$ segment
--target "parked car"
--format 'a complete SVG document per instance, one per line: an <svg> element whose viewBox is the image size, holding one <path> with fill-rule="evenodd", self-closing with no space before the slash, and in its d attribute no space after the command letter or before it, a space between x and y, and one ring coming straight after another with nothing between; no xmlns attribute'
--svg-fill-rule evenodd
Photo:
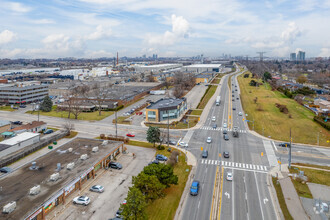
<svg viewBox="0 0 330 220"><path fill-rule="evenodd" d="M227 123L223 123L223 128L227 128Z"/></svg>
<svg viewBox="0 0 330 220"><path fill-rule="evenodd" d="M43 133L45 134L49 134L53 133L53 130L52 129L48 129Z"/></svg>
<svg viewBox="0 0 330 220"><path fill-rule="evenodd" d="M207 150L203 150L202 153L202 158L207 158L208 156L208 151Z"/></svg>
<svg viewBox="0 0 330 220"><path fill-rule="evenodd" d="M14 106L13 109L17 109L16 110L20 108L16 107L18 106Z"/></svg>
<svg viewBox="0 0 330 220"><path fill-rule="evenodd" d="M229 136L226 134L224 134L224 140L227 140L225 141L229 140Z"/></svg>
<svg viewBox="0 0 330 220"><path fill-rule="evenodd" d="M290 143L286 142L282 142L284 143L280 143L279 146L282 147L290 147Z"/></svg>
<svg viewBox="0 0 330 220"><path fill-rule="evenodd" d="M149 163L148 164L148 165L155 164L159 164L159 160L155 159L157 160L154 160Z"/></svg>
<svg viewBox="0 0 330 220"><path fill-rule="evenodd" d="M233 101L235 101L234 97L232 100Z"/></svg>
<svg viewBox="0 0 330 220"><path fill-rule="evenodd" d="M18 125L22 125L22 122L20 121L15 121L11 123L14 123L12 124Z"/></svg>
<svg viewBox="0 0 330 220"><path fill-rule="evenodd" d="M216 117L214 115L212 118L212 121L216 121Z"/></svg>
<svg viewBox="0 0 330 220"><path fill-rule="evenodd" d="M224 158L229 158L229 152L225 151L223 153Z"/></svg>
<svg viewBox="0 0 330 220"><path fill-rule="evenodd" d="M159 154L156 155L156 160L163 161L167 161L168 159L166 156Z"/></svg>
<svg viewBox="0 0 330 220"><path fill-rule="evenodd" d="M210 137L208 137L206 141L207 143L211 143L212 142L212 138Z"/></svg>
<svg viewBox="0 0 330 220"><path fill-rule="evenodd" d="M126 136L131 137L135 137L135 135L131 133L127 133L129 134L126 134Z"/></svg>
<svg viewBox="0 0 330 220"><path fill-rule="evenodd" d="M237 89L234 90L237 91Z"/></svg>
<svg viewBox="0 0 330 220"><path fill-rule="evenodd" d="M116 217L119 218L123 217L122 216L122 211L124 211L120 208L119 208L116 213Z"/></svg>
<svg viewBox="0 0 330 220"><path fill-rule="evenodd" d="M223 132L223 134L227 134L228 133L227 129L224 129Z"/></svg>
<svg viewBox="0 0 330 220"><path fill-rule="evenodd" d="M110 168L117 169L122 169L122 165L120 163L116 162L110 162L109 165Z"/></svg>
<svg viewBox="0 0 330 220"><path fill-rule="evenodd" d="M199 181L194 180L192 183L190 190L190 194L194 196L198 195L199 189L199 185L200 185Z"/></svg>
<svg viewBox="0 0 330 220"><path fill-rule="evenodd" d="M12 172L12 169L8 167L2 167L1 169L0 167L0 172L3 173L8 173Z"/></svg>
<svg viewBox="0 0 330 220"><path fill-rule="evenodd" d="M233 175L230 171L229 173L228 171L226 179L229 181L232 181L233 179Z"/></svg>
<svg viewBox="0 0 330 220"><path fill-rule="evenodd" d="M77 196L79 197L75 197L73 200L73 203L76 204L84 205L86 206L90 203L90 199L86 196Z"/></svg>
<svg viewBox="0 0 330 220"><path fill-rule="evenodd" d="M22 108L26 108L26 105L21 105L18 107Z"/></svg>
<svg viewBox="0 0 330 220"><path fill-rule="evenodd" d="M100 193L104 192L104 187L100 185L95 185L91 187L90 190L90 191L95 192L99 192Z"/></svg>

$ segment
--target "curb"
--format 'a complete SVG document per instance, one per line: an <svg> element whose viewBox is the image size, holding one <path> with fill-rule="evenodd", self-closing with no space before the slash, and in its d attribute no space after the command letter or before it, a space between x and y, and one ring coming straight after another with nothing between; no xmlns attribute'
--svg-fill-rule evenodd
<svg viewBox="0 0 330 220"><path fill-rule="evenodd" d="M278 220L280 219L283 220L285 219L282 212L277 196L274 185L273 184L271 172L273 171L270 171L267 175L267 179L266 177L267 182L267 186L270 193L270 195L272 202L274 206L276 216Z"/></svg>

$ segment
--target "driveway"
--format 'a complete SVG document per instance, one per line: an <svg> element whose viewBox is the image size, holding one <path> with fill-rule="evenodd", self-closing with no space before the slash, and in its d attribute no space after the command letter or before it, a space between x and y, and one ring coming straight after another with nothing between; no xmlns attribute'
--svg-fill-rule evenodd
<svg viewBox="0 0 330 220"><path fill-rule="evenodd" d="M127 195L129 186L132 186L132 176L139 174L148 163L153 160L155 153L155 149L124 145L128 148L128 154L122 154L117 161L123 165L123 170L117 170L112 169L106 170L102 170L98 175L94 181L87 182L83 187L82 191L74 193L66 202L65 208L62 210L55 210L46 217L46 219L72 220L79 219L93 219L97 220L102 219L107 219L115 217L115 213L119 209L120 205L125 199ZM73 198L80 195L85 195L90 198L91 202L88 206L79 205L75 205L71 202ZM89 188L93 185L97 185L97 184L105 187L105 191L102 193L89 192ZM136 155L136 159L133 159L132 155L133 151ZM62 206L58 208L64 207Z"/></svg>

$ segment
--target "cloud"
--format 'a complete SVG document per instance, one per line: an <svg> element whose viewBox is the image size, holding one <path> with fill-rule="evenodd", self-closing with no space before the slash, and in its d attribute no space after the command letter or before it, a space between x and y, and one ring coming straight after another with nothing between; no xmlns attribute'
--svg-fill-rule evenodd
<svg viewBox="0 0 330 220"><path fill-rule="evenodd" d="M114 57L114 54L110 52L108 52L104 50L100 50L96 51L89 51L85 52L86 56L89 57L93 58L108 57Z"/></svg>
<svg viewBox="0 0 330 220"><path fill-rule="evenodd" d="M87 39L90 40L94 40L105 39L111 37L113 34L112 30L109 28L105 28L101 25L98 25L95 32L94 32L87 36Z"/></svg>
<svg viewBox="0 0 330 220"><path fill-rule="evenodd" d="M146 41L148 45L159 46L167 46L172 45L184 39L189 37L189 32L190 26L187 20L185 19L181 16L177 16L173 14L171 17L172 29L172 31L166 31L163 35L149 34L147 35L146 40Z"/></svg>
<svg viewBox="0 0 330 220"><path fill-rule="evenodd" d="M288 26L281 34L281 38L284 42L288 42L292 44L297 38L297 37L301 36L301 32L295 22L290 22Z"/></svg>
<svg viewBox="0 0 330 220"><path fill-rule="evenodd" d="M1 32L0 35L0 45L2 44L6 44L11 42L15 40L16 38L16 34L8 30L5 30Z"/></svg>
<svg viewBox="0 0 330 220"><path fill-rule="evenodd" d="M36 20L31 20L31 23L38 24L53 24L57 23L53 20L49 19L40 19Z"/></svg>
<svg viewBox="0 0 330 220"><path fill-rule="evenodd" d="M319 55L317 56L322 57L330 57L330 47L328 48L321 48L321 51Z"/></svg>
<svg viewBox="0 0 330 220"><path fill-rule="evenodd" d="M22 4L23 3L13 2L4 2L4 5L10 10L17 13L26 13L32 10L31 8L27 6Z"/></svg>

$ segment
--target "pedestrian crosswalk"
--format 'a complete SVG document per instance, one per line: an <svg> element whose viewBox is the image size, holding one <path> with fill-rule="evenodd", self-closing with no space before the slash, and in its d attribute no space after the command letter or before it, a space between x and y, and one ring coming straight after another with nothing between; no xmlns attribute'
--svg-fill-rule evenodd
<svg viewBox="0 0 330 220"><path fill-rule="evenodd" d="M231 129L220 127L215 128L207 126L202 126L204 127L199 128L203 130L208 130L221 131L226 130L230 132L231 131L233 130ZM247 133L247 131L245 130L238 130L238 132L243 133Z"/></svg>
<svg viewBox="0 0 330 220"><path fill-rule="evenodd" d="M201 159L200 162L201 164L210 165L220 165L226 167L224 168L229 168L241 170L252 171L264 172L268 172L268 170L267 166L261 165L250 164L227 161L225 161L206 159Z"/></svg>

